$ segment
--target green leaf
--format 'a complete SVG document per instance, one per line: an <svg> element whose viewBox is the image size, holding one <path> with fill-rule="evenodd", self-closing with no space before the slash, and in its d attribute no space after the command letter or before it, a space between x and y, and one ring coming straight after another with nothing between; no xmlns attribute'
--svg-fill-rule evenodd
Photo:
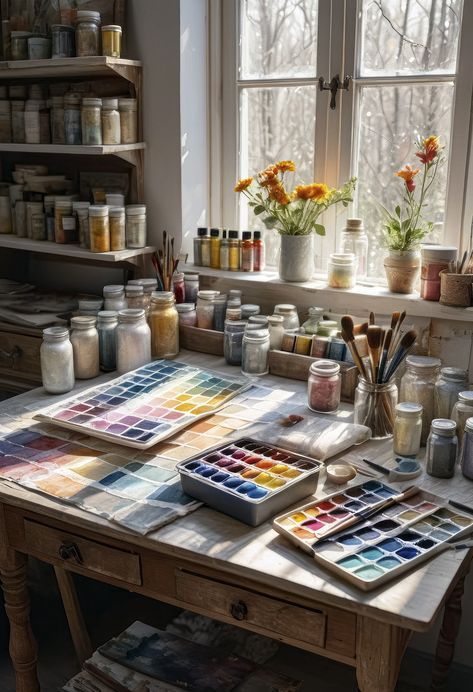
<svg viewBox="0 0 473 692"><path fill-rule="evenodd" d="M256 205L253 210L254 214L257 215L258 215L264 212L265 211L265 207L262 205Z"/></svg>
<svg viewBox="0 0 473 692"><path fill-rule="evenodd" d="M399 219L401 215L401 210L399 204L395 209L395 213L398 217Z"/></svg>
<svg viewBox="0 0 473 692"><path fill-rule="evenodd" d="M269 216L262 219L262 220L264 224L267 229L274 229L278 222L278 220L275 216Z"/></svg>
<svg viewBox="0 0 473 692"><path fill-rule="evenodd" d="M324 236L326 232L325 229L325 227L321 224L314 224L314 229L315 233L321 236Z"/></svg>

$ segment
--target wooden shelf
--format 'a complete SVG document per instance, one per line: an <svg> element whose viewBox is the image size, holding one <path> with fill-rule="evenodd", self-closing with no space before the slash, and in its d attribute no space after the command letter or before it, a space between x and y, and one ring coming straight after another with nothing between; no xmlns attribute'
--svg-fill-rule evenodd
<svg viewBox="0 0 473 692"><path fill-rule="evenodd" d="M126 156L131 152L145 149L147 145L143 142L131 144L109 145L72 145L54 144L0 143L0 152L21 152L47 154L100 155L113 155L122 157Z"/></svg>
<svg viewBox="0 0 473 692"><path fill-rule="evenodd" d="M10 61L0 61L0 80L29 79L63 79L67 77L75 77L83 79L89 77L104 77L119 76L136 85L142 65L140 61L100 56L92 57L80 57L53 59Z"/></svg>

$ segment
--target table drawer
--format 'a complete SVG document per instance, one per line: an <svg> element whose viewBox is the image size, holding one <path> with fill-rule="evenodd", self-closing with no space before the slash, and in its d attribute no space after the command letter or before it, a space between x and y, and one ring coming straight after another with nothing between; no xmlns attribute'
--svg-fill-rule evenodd
<svg viewBox="0 0 473 692"><path fill-rule="evenodd" d="M4 374L9 374L36 381L41 381L40 354L41 338L0 330L0 371Z"/></svg>
<svg viewBox="0 0 473 692"><path fill-rule="evenodd" d="M33 554L45 557L72 566L82 573L89 572L113 577L118 580L135 585L142 585L140 556L120 549L110 547L95 541L78 536L71 533L51 528L29 520L25 520L24 525L26 550Z"/></svg>

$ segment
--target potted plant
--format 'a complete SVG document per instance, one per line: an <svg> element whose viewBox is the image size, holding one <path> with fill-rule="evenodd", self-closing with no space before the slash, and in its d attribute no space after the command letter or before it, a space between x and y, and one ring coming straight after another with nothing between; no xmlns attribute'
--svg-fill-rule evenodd
<svg viewBox="0 0 473 692"><path fill-rule="evenodd" d="M383 207L385 218L383 226L383 239L389 254L384 261L389 290L395 293L412 293L420 265L420 243L432 229L433 223L423 219L427 198L432 187L439 167L444 163L444 159L438 137L432 135L426 138L418 138L416 156L422 165L421 169L412 167L408 164L394 174L405 182L401 203L396 206L393 214Z"/></svg>
<svg viewBox="0 0 473 692"><path fill-rule="evenodd" d="M313 243L314 233L325 236L325 227L317 221L326 209L339 202L346 206L352 201L356 178L351 178L341 189L331 189L324 183L315 183L294 186L292 191L288 191L287 176L295 172L296 168L293 161L281 161L269 166L255 176L240 180L234 188L235 192L246 195L249 205L257 216L261 215L263 223L267 229L274 229L281 235L281 248L279 264L280 278L287 281L304 282L311 278L314 268L314 247Z"/></svg>

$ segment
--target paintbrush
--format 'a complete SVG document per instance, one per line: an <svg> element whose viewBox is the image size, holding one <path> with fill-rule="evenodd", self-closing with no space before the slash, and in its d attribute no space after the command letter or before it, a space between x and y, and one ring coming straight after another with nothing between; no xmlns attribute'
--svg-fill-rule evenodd
<svg viewBox="0 0 473 692"><path fill-rule="evenodd" d="M393 332L392 329L388 329L384 335L384 339L382 347L382 353L377 380L378 384L383 382L383 377L387 361L388 355L389 350L391 345Z"/></svg>
<svg viewBox="0 0 473 692"><path fill-rule="evenodd" d="M401 331L401 326L405 320L406 314L406 310L400 313L398 321L392 337L390 353L387 357L392 357L393 354L398 346L403 334Z"/></svg>
<svg viewBox="0 0 473 692"><path fill-rule="evenodd" d="M366 381L367 377L366 369L355 343L354 334L354 326L352 318L349 316L343 316L341 319L342 333L342 337L351 352L353 359L360 373Z"/></svg>
<svg viewBox="0 0 473 692"><path fill-rule="evenodd" d="M353 334L356 335L366 335L369 326L368 322L364 322L360 324L358 324L353 326Z"/></svg>
<svg viewBox="0 0 473 692"><path fill-rule="evenodd" d="M388 382L393 376L395 372L408 354L409 351L415 342L417 335L414 330L410 330L403 335L403 336L398 347L391 360L384 378L384 382Z"/></svg>
<svg viewBox="0 0 473 692"><path fill-rule="evenodd" d="M381 502L376 505L363 509L355 513L337 526L330 530L322 537L312 544L312 547L318 547L320 544L332 539L336 536L350 528L373 517L380 512L397 503L407 499L420 492L420 489L416 486L409 486L406 490Z"/></svg>
<svg viewBox="0 0 473 692"><path fill-rule="evenodd" d="M374 325L375 323L375 317L374 312L370 312L369 317L369 325Z"/></svg>
<svg viewBox="0 0 473 692"><path fill-rule="evenodd" d="M397 311L392 312L391 323L391 328L394 336L397 332L397 327L401 312ZM389 351L388 355L389 359L392 355L392 352L394 344L392 340L391 343L391 347Z"/></svg>
<svg viewBox="0 0 473 692"><path fill-rule="evenodd" d="M464 511L468 513L473 514L473 507L466 505L463 504L454 500L450 500L449 499L448 504L457 509Z"/></svg>
<svg viewBox="0 0 473 692"><path fill-rule="evenodd" d="M383 338L383 332L382 328L376 325L372 325L370 324L368 328L367 335L369 350L369 356L371 367L372 382L376 383L378 374L379 363Z"/></svg>
<svg viewBox="0 0 473 692"><path fill-rule="evenodd" d="M467 250L465 250L462 257L459 268L458 273L462 274L463 273L463 269L467 258L468 254Z"/></svg>

